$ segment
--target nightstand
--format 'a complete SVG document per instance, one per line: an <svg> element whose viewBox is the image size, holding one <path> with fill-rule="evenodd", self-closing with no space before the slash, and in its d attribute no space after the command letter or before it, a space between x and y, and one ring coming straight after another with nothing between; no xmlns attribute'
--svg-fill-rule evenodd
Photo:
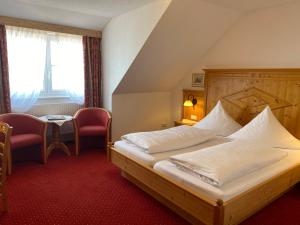
<svg viewBox="0 0 300 225"><path fill-rule="evenodd" d="M187 125L191 126L197 123L196 121L185 119L180 120L174 121L174 125L176 126Z"/></svg>

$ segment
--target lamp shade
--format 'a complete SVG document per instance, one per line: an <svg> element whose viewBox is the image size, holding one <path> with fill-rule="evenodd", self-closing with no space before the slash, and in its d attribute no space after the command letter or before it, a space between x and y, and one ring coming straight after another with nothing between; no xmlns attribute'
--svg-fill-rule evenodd
<svg viewBox="0 0 300 225"><path fill-rule="evenodd" d="M191 100L185 100L184 105L185 107L189 107L193 106L193 104Z"/></svg>

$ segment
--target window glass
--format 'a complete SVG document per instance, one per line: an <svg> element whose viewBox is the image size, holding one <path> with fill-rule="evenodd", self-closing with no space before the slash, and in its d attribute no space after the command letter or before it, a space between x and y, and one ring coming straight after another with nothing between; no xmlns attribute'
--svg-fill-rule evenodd
<svg viewBox="0 0 300 225"><path fill-rule="evenodd" d="M49 32L31 29L7 26L7 38L10 86L12 105L13 109L20 107L24 109L16 111L21 111L33 105L39 97L65 97L80 104L83 104L84 86L84 68L82 36Z"/></svg>

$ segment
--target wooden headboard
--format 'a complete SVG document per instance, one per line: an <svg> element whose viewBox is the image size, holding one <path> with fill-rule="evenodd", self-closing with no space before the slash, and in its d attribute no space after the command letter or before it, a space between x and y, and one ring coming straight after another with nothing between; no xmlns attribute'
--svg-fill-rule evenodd
<svg viewBox="0 0 300 225"><path fill-rule="evenodd" d="M247 123L259 113L268 105L270 106L274 114L279 120L292 134L298 138L300 138L300 69L205 69L205 94L206 114L214 107L218 100L221 100L226 111L234 118L243 125Z"/></svg>

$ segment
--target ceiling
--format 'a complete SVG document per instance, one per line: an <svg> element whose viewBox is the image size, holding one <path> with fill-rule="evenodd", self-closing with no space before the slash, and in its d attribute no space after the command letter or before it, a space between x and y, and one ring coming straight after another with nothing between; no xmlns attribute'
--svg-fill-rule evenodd
<svg viewBox="0 0 300 225"><path fill-rule="evenodd" d="M8 16L45 22L84 28L102 30L111 18L149 3L156 0L0 0L0 16Z"/></svg>
<svg viewBox="0 0 300 225"><path fill-rule="evenodd" d="M45 22L64 25L91 29L102 30L111 18L157 0L0 0L0 15L4 16L8 16ZM291 2L296 0L205 0L205 1L226 7L242 11L247 11L274 6L280 4ZM183 0L188 4L190 0Z"/></svg>
<svg viewBox="0 0 300 225"><path fill-rule="evenodd" d="M234 9L244 11L250 11L265 8L272 7L274 6L292 2L298 1L300 0L205 0L205 1L220 5Z"/></svg>

